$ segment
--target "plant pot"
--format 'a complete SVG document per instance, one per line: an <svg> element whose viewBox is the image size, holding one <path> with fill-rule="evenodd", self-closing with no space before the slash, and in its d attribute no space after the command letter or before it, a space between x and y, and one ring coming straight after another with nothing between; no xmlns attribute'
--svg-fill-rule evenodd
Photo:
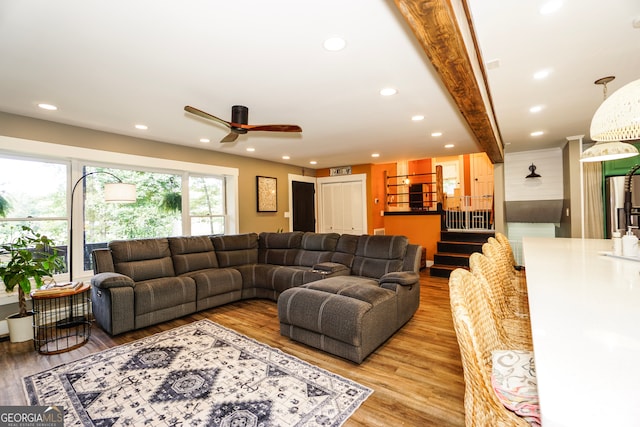
<svg viewBox="0 0 640 427"><path fill-rule="evenodd" d="M19 313L13 314L7 317L7 320L10 337L10 342L15 343L32 340L34 336L33 325L33 312L30 311L26 317L19 317Z"/></svg>

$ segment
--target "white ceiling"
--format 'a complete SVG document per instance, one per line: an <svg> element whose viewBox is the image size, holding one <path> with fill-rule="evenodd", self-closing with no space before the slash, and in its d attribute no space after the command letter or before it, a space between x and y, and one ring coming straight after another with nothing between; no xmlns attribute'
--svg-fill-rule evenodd
<svg viewBox="0 0 640 427"><path fill-rule="evenodd" d="M315 168L414 159L475 152L480 150L422 49L391 0L258 1L156 0L1 0L0 5L0 111L116 133ZM565 0L562 9L546 17L537 12L543 1L468 0L484 61L499 60L500 66L486 72L506 152L562 146L567 136L588 134L591 116L603 98L602 87L592 84L597 78L615 74L609 93L640 76L640 29L633 29L632 21L640 18L640 3L636 0ZM303 128L302 134L252 132L229 144L220 144L228 129L183 112L187 104L229 121L233 104L249 106L249 124L297 124ZM326 38L337 35L347 40L347 47L339 52L328 52L321 45ZM535 82L531 75L543 67L553 70L547 79ZM377 92L388 85L396 88L399 94L384 98ZM36 108L41 101L59 106L56 112ZM530 114L528 108L539 103L546 107L538 114ZM138 122L149 126L145 132L133 128ZM410 121L415 114L425 115L423 122ZM545 134L534 139L529 133L543 130ZM444 132L440 138L430 136L435 131ZM446 143L456 144L454 149L444 149Z"/></svg>

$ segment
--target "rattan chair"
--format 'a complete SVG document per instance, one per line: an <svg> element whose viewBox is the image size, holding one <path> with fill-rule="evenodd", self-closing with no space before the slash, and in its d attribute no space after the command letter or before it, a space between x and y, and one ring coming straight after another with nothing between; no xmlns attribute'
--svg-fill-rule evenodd
<svg viewBox="0 0 640 427"><path fill-rule="evenodd" d="M474 275L483 279L481 282L484 286L485 291L492 311L505 330L510 339L525 347L532 348L531 326L529 321L528 308L524 303L520 295L507 295L504 290L504 286L501 282L501 279L497 273L497 268L493 262L483 254L476 252L471 255L469 261L471 271Z"/></svg>
<svg viewBox="0 0 640 427"><path fill-rule="evenodd" d="M508 287L504 290L509 294L514 293L521 294L526 299L527 290L526 279L524 276L517 275L512 263L510 261L502 245L494 238L490 237L487 243L483 244L481 252L494 262L498 268L498 272L502 280Z"/></svg>
<svg viewBox="0 0 640 427"><path fill-rule="evenodd" d="M513 249L507 236L499 232L495 232L495 238L501 245L504 249L507 255L511 265L518 271L518 268L523 268L518 265L514 255Z"/></svg>
<svg viewBox="0 0 640 427"><path fill-rule="evenodd" d="M505 408L496 395L491 384L492 351L513 348L502 339L498 324L493 320L489 303L481 286L482 279L463 269L457 269L452 272L449 281L451 307L454 325L461 354L465 385L464 405L465 409L465 426L471 427L518 426L526 427L530 425L522 418Z"/></svg>

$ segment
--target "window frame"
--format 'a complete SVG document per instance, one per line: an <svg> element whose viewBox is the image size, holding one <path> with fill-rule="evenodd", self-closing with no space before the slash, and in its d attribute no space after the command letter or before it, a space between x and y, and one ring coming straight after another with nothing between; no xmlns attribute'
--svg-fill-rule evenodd
<svg viewBox="0 0 640 427"><path fill-rule="evenodd" d="M150 172L169 173L182 176L182 187L184 196L185 180L188 189L188 180L189 175L223 177L224 186L225 220L225 234L238 234L239 226L238 200L239 195L238 182L239 170L235 168L128 154L30 140L0 135L0 156L19 159L24 158L28 160L68 164L67 175L67 216L61 219L66 220L69 228L72 186L82 177L83 166L130 169ZM69 236L74 248L83 247L83 204L75 201L73 218L74 222L74 236ZM183 197L183 208L182 228L184 235L190 235L190 219L185 221L184 215L188 213L188 191L187 197ZM74 266L83 266L83 251L76 251L72 253ZM88 279L94 272L88 271L75 271L73 276L79 280ZM102 159L98 163L95 159Z"/></svg>

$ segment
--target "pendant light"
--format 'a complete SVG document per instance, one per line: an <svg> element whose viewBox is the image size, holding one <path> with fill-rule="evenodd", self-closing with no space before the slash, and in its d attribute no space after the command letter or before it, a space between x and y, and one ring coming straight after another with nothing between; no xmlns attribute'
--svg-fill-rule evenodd
<svg viewBox="0 0 640 427"><path fill-rule="evenodd" d="M588 162L605 161L632 157L640 154L637 148L631 144L621 141L640 139L640 80L635 81L621 88L607 99L607 84L614 80L615 76L607 76L597 80L593 83L603 86L604 100L592 118L591 127L591 139L597 143L582 153L580 162Z"/></svg>

